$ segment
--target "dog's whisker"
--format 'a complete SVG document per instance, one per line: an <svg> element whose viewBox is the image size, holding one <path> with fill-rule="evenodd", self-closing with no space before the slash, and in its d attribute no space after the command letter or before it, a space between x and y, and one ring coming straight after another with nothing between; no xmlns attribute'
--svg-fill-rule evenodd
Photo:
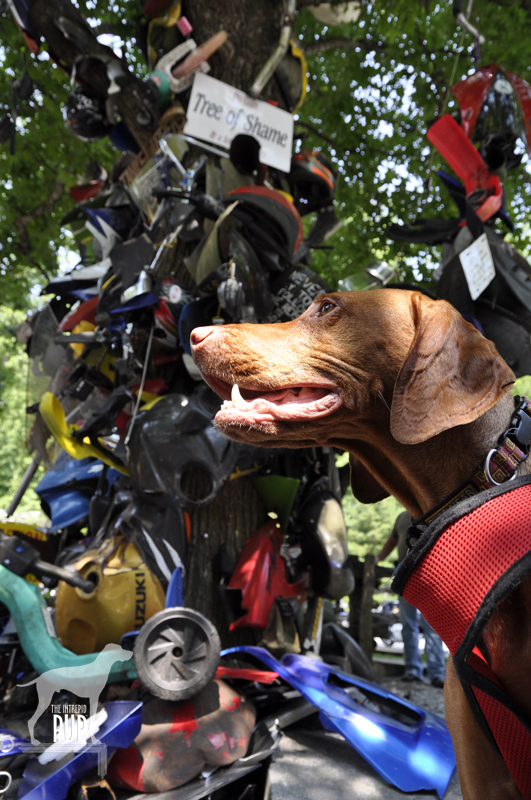
<svg viewBox="0 0 531 800"><path fill-rule="evenodd" d="M391 412L391 410L381 391L378 391L378 395L381 400L389 412Z"/></svg>

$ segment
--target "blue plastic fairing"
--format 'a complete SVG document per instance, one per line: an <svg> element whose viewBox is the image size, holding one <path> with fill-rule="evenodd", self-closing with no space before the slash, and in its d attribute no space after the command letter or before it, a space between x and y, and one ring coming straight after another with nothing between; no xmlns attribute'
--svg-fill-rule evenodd
<svg viewBox="0 0 531 800"><path fill-rule="evenodd" d="M70 758L64 756L61 760L41 765L35 757L29 761L24 772L24 779L18 790L18 797L27 800L64 800L71 785L92 769L98 765L98 753L93 748L89 750L90 744L77 754L72 753ZM142 722L142 703L129 701L108 702L105 706L108 716L96 735L97 741L107 747L106 757L109 758L116 747L123 748L128 747L139 733Z"/></svg>
<svg viewBox="0 0 531 800"><path fill-rule="evenodd" d="M329 730L340 733L363 758L387 781L405 792L435 789L442 799L456 768L455 757L452 742L446 725L442 719L371 682L336 669L328 664L303 656L288 654L279 661L263 648L242 645L222 651L221 656L246 653L258 659L288 683L319 709L322 723ZM358 688L370 702L366 705L356 701L338 682Z"/></svg>

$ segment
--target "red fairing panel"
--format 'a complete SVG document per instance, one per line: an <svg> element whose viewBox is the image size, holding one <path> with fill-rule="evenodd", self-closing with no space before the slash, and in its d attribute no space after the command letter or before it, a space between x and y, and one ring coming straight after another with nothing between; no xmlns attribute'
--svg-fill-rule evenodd
<svg viewBox="0 0 531 800"><path fill-rule="evenodd" d="M281 530L272 520L254 533L246 542L228 586L231 589L240 589L242 594L242 607L247 613L229 626L231 631L240 627L266 628L270 610L277 597L287 599L299 597L304 590L304 582L289 584L286 578L284 561L280 553L283 538Z"/></svg>
<svg viewBox="0 0 531 800"><path fill-rule="evenodd" d="M528 153L531 154L531 85L518 76L506 70L506 74L514 88L522 111L522 115L524 122L527 140L528 149Z"/></svg>
<svg viewBox="0 0 531 800"><path fill-rule="evenodd" d="M471 76L453 85L451 90L458 102L461 112L461 125L466 135L470 138L472 134L489 89L496 74L499 68L497 64L491 64L479 70Z"/></svg>
<svg viewBox="0 0 531 800"><path fill-rule="evenodd" d="M467 197L473 192L479 189L485 191L486 198L480 207L476 209L476 213L481 220L485 221L495 214L501 206L502 198L502 186L498 177L490 172L483 159L470 140L465 134L462 128L450 114L445 114L436 121L428 130L426 135L429 140L447 161L456 174L463 180Z"/></svg>

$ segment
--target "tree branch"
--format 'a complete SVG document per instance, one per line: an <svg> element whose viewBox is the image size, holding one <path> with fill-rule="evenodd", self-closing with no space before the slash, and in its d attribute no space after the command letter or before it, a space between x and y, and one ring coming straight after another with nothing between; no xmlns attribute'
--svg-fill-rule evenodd
<svg viewBox="0 0 531 800"><path fill-rule="evenodd" d="M48 283L50 281L50 277L46 271L34 258L30 256L29 259L30 264L41 273Z"/></svg>
<svg viewBox="0 0 531 800"><path fill-rule="evenodd" d="M47 214L51 213L56 202L59 200L63 193L65 186L63 182L56 177L52 191L48 197L36 206L34 210L28 214L22 215L15 221L15 227L21 226L25 227L38 218Z"/></svg>
<svg viewBox="0 0 531 800"><path fill-rule="evenodd" d="M386 45L369 39L356 39L354 40L349 37L325 37L313 42L306 44L302 43L302 47L306 56L328 51L333 49L352 50L359 49L368 52L381 50L385 49Z"/></svg>
<svg viewBox="0 0 531 800"><path fill-rule="evenodd" d="M310 6L318 6L327 3L333 6L338 5L345 5L345 0L298 0L297 5L297 10Z"/></svg>
<svg viewBox="0 0 531 800"><path fill-rule="evenodd" d="M96 26L92 26L92 30L94 31L94 35L97 37L103 34L107 34L120 36L122 39L127 37L132 38L135 34L135 29L134 25L123 22L119 25L104 22Z"/></svg>
<svg viewBox="0 0 531 800"><path fill-rule="evenodd" d="M313 133L324 141L336 148L336 142L324 134L317 128L309 123L297 120L295 124Z"/></svg>
<svg viewBox="0 0 531 800"><path fill-rule="evenodd" d="M35 207L30 213L20 215L14 222L14 226L18 234L19 244L18 248L23 255L30 256L30 263L42 273L48 281L49 277L44 269L35 260L31 254L32 247L31 240L27 231L28 226L39 218L50 214L58 200L61 198L65 187L64 183L56 177L52 190L49 196Z"/></svg>

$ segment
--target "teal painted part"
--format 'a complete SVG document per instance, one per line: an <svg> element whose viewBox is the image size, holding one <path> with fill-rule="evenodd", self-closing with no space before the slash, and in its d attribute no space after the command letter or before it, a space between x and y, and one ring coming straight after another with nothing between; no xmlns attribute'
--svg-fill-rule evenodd
<svg viewBox="0 0 531 800"><path fill-rule="evenodd" d="M170 86L168 78L163 72L155 70L148 74L148 78L158 87L159 91L158 105L161 109L166 106L170 98Z"/></svg>
<svg viewBox="0 0 531 800"><path fill-rule="evenodd" d="M79 666L92 663L99 653L78 655L63 647L58 640L49 634L45 623L42 610L46 605L37 587L0 564L0 601L8 607L16 627L22 649L36 671L41 674L49 670L61 667ZM109 673L108 682L116 682L138 677L131 660L127 662L114 662Z"/></svg>

